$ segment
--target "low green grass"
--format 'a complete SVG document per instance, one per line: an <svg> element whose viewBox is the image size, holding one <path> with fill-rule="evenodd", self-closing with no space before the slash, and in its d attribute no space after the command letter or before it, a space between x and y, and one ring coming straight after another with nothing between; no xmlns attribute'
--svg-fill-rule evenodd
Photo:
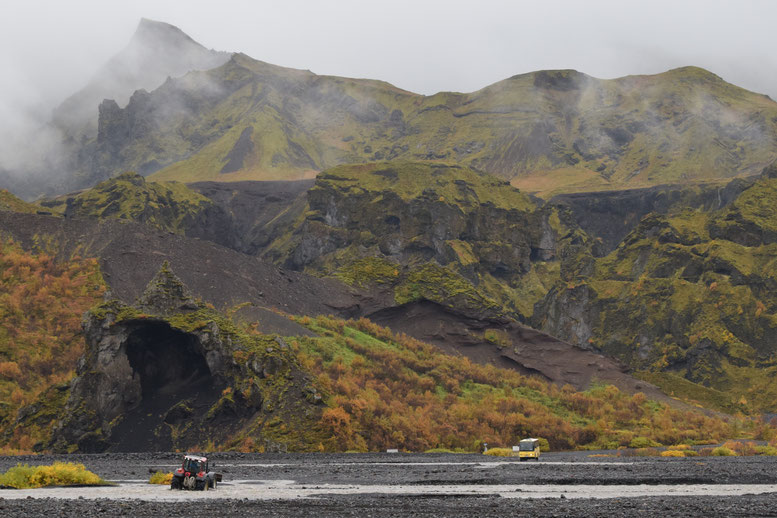
<svg viewBox="0 0 777 518"><path fill-rule="evenodd" d="M7 211L27 213L34 213L39 209L35 205L25 202L3 188L0 192L0 211Z"/></svg>
<svg viewBox="0 0 777 518"><path fill-rule="evenodd" d="M204 196L177 182L152 182L133 172L127 172L105 181L68 199L67 205L75 216L102 219L116 219L134 221L148 224L167 231L182 233L187 222L193 220L201 212L213 206L213 202ZM64 211L65 204L60 204L58 209Z"/></svg>
<svg viewBox="0 0 777 518"><path fill-rule="evenodd" d="M508 210L513 209L530 212L535 210L536 206L527 196L497 177L457 165L440 163L394 161L342 166L336 167L323 172L318 177L320 184L329 183L341 190L346 189L355 192L390 192L406 201L421 197L430 197L435 200L466 208L486 203Z"/></svg>

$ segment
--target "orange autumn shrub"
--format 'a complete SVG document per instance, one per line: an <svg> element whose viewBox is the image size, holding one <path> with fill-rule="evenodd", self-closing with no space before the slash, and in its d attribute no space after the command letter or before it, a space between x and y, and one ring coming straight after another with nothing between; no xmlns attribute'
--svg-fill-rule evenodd
<svg viewBox="0 0 777 518"><path fill-rule="evenodd" d="M49 254L27 252L11 240L0 241L0 398L5 404L0 406L0 421L13 422L13 417L20 407L31 402L49 386L69 380L73 375L77 361L84 351L81 321L84 312L101 300L105 286L96 260L75 258L68 261L57 261ZM41 437L32 438L13 433L9 444L11 448L28 449Z"/></svg>
<svg viewBox="0 0 777 518"><path fill-rule="evenodd" d="M300 337L292 342L301 364L312 372L328 406L321 419L330 439L324 446L329 451L382 451L391 447L414 452L441 449L475 451L483 441L494 447L509 447L524 437L545 437L552 450L578 448L615 448L638 437L646 437L653 444L673 444L697 440L730 437L734 430L728 422L693 411L682 411L648 399L642 394L628 395L611 386L597 386L581 392L570 386L559 387L538 378L444 354L437 348L402 334L396 334L365 319L346 321L332 317L319 316L314 319L298 318L298 322L317 332L318 337Z"/></svg>

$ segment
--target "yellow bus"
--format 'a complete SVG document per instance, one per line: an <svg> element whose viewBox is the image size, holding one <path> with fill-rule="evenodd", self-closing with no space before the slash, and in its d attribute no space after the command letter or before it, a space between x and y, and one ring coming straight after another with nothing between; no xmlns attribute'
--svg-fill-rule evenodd
<svg viewBox="0 0 777 518"><path fill-rule="evenodd" d="M539 439L533 438L528 438L520 441L518 449L519 459L521 461L532 459L539 461L540 453L540 446Z"/></svg>

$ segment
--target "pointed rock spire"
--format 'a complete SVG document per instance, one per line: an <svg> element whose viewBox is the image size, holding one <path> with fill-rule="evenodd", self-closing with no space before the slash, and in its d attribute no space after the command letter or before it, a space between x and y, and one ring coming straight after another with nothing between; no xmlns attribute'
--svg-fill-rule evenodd
<svg viewBox="0 0 777 518"><path fill-rule="evenodd" d="M144 292L137 301L136 307L148 313L165 315L170 313L198 309L198 306L185 285L174 273L171 269L168 261L164 261L159 270L146 287Z"/></svg>

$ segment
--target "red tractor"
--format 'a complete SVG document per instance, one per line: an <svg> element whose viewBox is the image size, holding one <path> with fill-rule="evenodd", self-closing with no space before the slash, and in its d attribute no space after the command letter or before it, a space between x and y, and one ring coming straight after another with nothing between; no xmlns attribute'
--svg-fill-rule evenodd
<svg viewBox="0 0 777 518"><path fill-rule="evenodd" d="M182 466L173 472L173 477L171 483L171 489L207 490L216 488L218 482L222 482L222 475L219 473L210 472L208 464L208 459L205 457L188 454L184 456Z"/></svg>

